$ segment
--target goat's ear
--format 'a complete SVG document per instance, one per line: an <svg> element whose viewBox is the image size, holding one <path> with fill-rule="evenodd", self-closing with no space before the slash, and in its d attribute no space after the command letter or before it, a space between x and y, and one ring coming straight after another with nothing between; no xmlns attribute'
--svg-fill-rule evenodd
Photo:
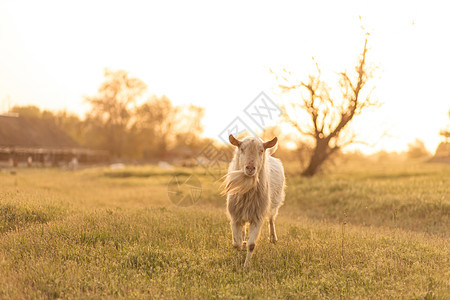
<svg viewBox="0 0 450 300"><path fill-rule="evenodd" d="M267 142L263 143L264 148L266 149L274 147L277 143L277 139L278 140L276 136L275 138L274 138L271 140Z"/></svg>
<svg viewBox="0 0 450 300"><path fill-rule="evenodd" d="M241 141L237 140L231 133L229 136L229 140L232 145L239 147L241 145Z"/></svg>

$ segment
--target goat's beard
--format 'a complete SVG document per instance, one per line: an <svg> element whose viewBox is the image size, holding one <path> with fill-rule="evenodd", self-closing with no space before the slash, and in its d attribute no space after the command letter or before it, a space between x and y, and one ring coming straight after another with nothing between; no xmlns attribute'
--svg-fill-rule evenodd
<svg viewBox="0 0 450 300"><path fill-rule="evenodd" d="M245 194L253 188L258 184L259 177L256 173L254 176L247 176L244 171L240 170L234 170L236 171L231 171L227 173L224 177L225 177L224 184L224 189L223 193L236 194Z"/></svg>

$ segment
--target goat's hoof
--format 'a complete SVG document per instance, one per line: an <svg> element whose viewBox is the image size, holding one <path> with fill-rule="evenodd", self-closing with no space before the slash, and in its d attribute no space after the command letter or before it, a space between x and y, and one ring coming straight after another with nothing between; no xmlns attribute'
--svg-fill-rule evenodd
<svg viewBox="0 0 450 300"><path fill-rule="evenodd" d="M238 250L242 250L242 246L238 244L233 243L233 247Z"/></svg>
<svg viewBox="0 0 450 300"><path fill-rule="evenodd" d="M278 243L277 242L277 237L273 236L270 236L270 242L274 244Z"/></svg>

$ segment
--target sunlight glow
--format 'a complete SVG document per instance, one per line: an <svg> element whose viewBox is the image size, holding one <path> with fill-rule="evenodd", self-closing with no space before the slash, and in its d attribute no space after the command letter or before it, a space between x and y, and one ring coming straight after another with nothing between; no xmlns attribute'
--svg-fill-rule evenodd
<svg viewBox="0 0 450 300"><path fill-rule="evenodd" d="M58 1L1 1L0 9L0 113L12 105L32 104L52 110L65 109L83 115L89 108L82 98L86 95L93 95L102 81L104 68L123 69L147 83L149 94L166 95L176 104L194 104L205 108L204 128L206 136L214 137L262 91L280 104L299 99L280 93L274 76L269 70L277 71L286 68L305 80L314 67L311 57L316 59L332 80L335 73L353 68L363 44L360 15L365 29L370 32L368 57L371 63L379 66L374 83L376 87L373 96L384 104L380 109L371 111L355 121L353 128L372 146L356 145L352 147L369 154L381 149L391 151L403 151L416 138L423 140L428 149L433 152L441 140L439 130L447 125L450 102L447 90L450 65L450 45L448 41L450 22L443 2L428 3L409 1L348 1L344 3L335 1L291 1L270 5L259 2L238 2L219 5L208 1L199 2L79 1L70 3Z"/></svg>

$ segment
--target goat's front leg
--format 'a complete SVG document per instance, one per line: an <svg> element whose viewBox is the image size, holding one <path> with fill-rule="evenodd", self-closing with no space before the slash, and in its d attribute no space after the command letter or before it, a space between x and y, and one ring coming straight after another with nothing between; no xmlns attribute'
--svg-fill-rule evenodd
<svg viewBox="0 0 450 300"><path fill-rule="evenodd" d="M247 242L247 253L244 265L244 267L246 267L250 265L250 259L253 253L255 246L256 241L259 235L261 229L262 221L258 221L260 222L250 224L249 232L249 236Z"/></svg>
<svg viewBox="0 0 450 300"><path fill-rule="evenodd" d="M241 222L232 221L231 224L232 231L233 245L235 248L240 249L242 248L243 223Z"/></svg>

